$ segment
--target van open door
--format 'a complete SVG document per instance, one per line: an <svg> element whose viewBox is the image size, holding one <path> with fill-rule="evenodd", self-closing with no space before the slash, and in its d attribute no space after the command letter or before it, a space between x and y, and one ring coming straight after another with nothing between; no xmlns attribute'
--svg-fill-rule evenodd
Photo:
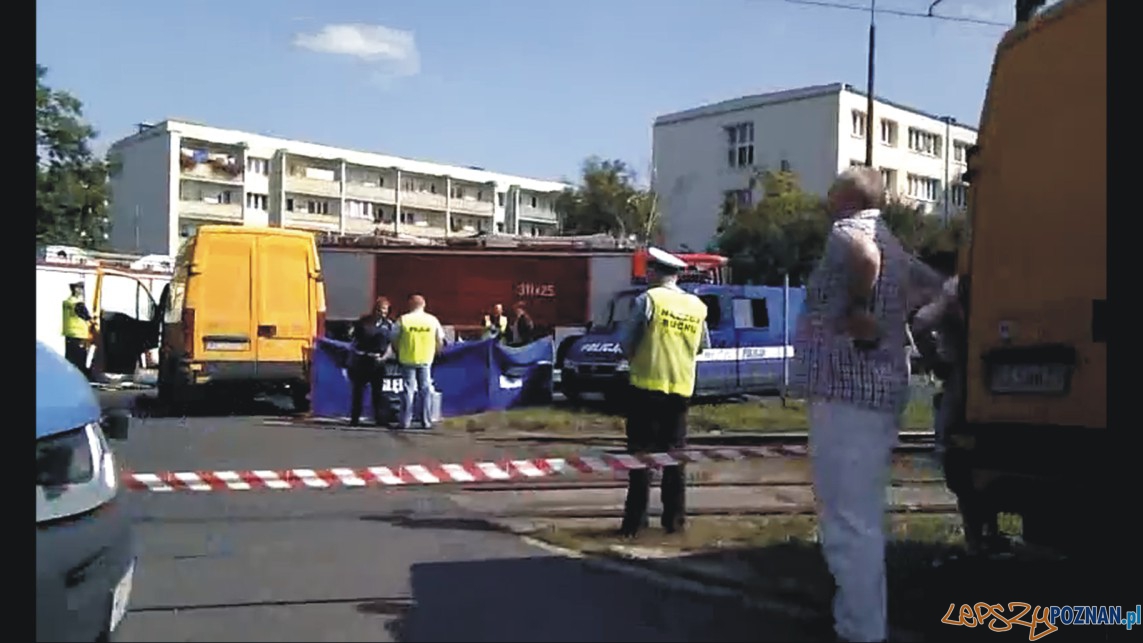
<svg viewBox="0 0 1143 643"><path fill-rule="evenodd" d="M94 332L95 358L93 362L94 374L134 375L142 357L146 352L158 346L159 330L157 313L159 309L149 291L143 283L131 276L104 272L101 268L97 271L92 316L97 321Z"/></svg>

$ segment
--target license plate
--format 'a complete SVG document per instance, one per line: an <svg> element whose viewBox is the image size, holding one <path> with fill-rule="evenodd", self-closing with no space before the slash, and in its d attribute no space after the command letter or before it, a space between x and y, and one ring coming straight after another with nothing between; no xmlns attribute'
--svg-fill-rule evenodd
<svg viewBox="0 0 1143 643"><path fill-rule="evenodd" d="M134 563L132 563L127 572L119 582L114 590L112 600L112 607L110 625L110 631L115 631L127 612L133 581Z"/></svg>
<svg viewBox="0 0 1143 643"><path fill-rule="evenodd" d="M393 379L389 378L382 381L382 391L389 393L400 393L403 389L403 380L399 379Z"/></svg>
<svg viewBox="0 0 1143 643"><path fill-rule="evenodd" d="M991 389L993 393L1004 394L1060 394L1065 393L1069 367L1061 364L999 364L992 367L991 378Z"/></svg>
<svg viewBox="0 0 1143 643"><path fill-rule="evenodd" d="M205 343L205 350L212 351L235 351L246 350L249 344L242 342L223 342L211 341Z"/></svg>

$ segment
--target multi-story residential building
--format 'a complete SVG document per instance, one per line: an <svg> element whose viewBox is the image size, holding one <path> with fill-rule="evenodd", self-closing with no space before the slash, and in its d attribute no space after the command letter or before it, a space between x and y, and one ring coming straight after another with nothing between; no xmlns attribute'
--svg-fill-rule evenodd
<svg viewBox="0 0 1143 643"><path fill-rule="evenodd" d="M977 131L954 120L883 100L875 100L873 128L867 120L867 95L839 83L744 97L661 116L655 120L653 131L654 186L662 209L665 241L671 248L686 246L696 250L706 247L716 233L719 215L728 199L746 207L761 197L759 173L765 170L794 171L804 189L823 196L838 173L849 165L865 163L866 136L874 135L873 164L882 171L888 196L922 206L928 212L949 216L966 207L967 187L961 182L967 149L976 142Z"/></svg>
<svg viewBox="0 0 1143 643"><path fill-rule="evenodd" d="M451 166L289 140L171 120L140 125L136 133L111 145L111 246L121 251L172 255L197 226L207 223L272 226L365 235L379 228L421 236L472 235L483 231L533 235L556 233L559 224L553 205L566 184L493 173L480 168Z"/></svg>

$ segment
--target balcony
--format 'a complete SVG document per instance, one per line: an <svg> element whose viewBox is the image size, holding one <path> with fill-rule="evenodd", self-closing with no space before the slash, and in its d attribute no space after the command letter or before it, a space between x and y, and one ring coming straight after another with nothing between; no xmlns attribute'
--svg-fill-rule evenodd
<svg viewBox="0 0 1143 643"><path fill-rule="evenodd" d="M283 218L284 226L290 228L296 228L310 230L339 230L339 217L335 214L312 214L305 212L285 212Z"/></svg>
<svg viewBox="0 0 1143 643"><path fill-rule="evenodd" d="M520 219L544 222L555 224L558 220L556 212L552 210L538 208L534 208L529 206L521 206L518 215Z"/></svg>
<svg viewBox="0 0 1143 643"><path fill-rule="evenodd" d="M437 211L444 211L446 207L446 197L441 194L434 194L429 192L411 191L402 191L401 196L401 203L402 207L425 209Z"/></svg>
<svg viewBox="0 0 1143 643"><path fill-rule="evenodd" d="M393 226L391 222L386 224L375 222L370 219L366 219L357 217L347 217L345 223L347 233L352 234L371 234L379 227L386 229L392 230Z"/></svg>
<svg viewBox="0 0 1143 643"><path fill-rule="evenodd" d="M474 199L460 198L455 198L451 200L450 206L452 212L462 214L469 214L481 216L494 216L494 209L493 202Z"/></svg>
<svg viewBox="0 0 1143 643"><path fill-rule="evenodd" d="M235 203L213 203L200 201L181 200L179 204L179 215L199 219L203 219L227 222L241 222L243 218L242 205Z"/></svg>
<svg viewBox="0 0 1143 643"><path fill-rule="evenodd" d="M241 166L216 160L198 161L184 155L180 157L180 173L182 178L186 179L233 185L241 185L243 181L243 172Z"/></svg>
<svg viewBox="0 0 1143 643"><path fill-rule="evenodd" d="M296 176L287 176L285 182L285 190L288 192L329 197L340 197L340 183L337 181L332 181Z"/></svg>
<svg viewBox="0 0 1143 643"><path fill-rule="evenodd" d="M396 192L394 188L388 187L380 187L375 185L356 183L346 183L346 195L349 199L374 202L380 202L390 204L394 203Z"/></svg>

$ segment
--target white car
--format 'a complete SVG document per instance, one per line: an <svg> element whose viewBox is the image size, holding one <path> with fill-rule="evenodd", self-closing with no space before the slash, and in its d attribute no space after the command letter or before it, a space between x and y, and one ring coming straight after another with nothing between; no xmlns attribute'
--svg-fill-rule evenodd
<svg viewBox="0 0 1143 643"><path fill-rule="evenodd" d="M126 614L134 573L135 551L130 518L120 499L119 473L108 439L126 439L127 416L105 417L86 377L52 349L37 341L36 364L36 641L109 641Z"/></svg>

